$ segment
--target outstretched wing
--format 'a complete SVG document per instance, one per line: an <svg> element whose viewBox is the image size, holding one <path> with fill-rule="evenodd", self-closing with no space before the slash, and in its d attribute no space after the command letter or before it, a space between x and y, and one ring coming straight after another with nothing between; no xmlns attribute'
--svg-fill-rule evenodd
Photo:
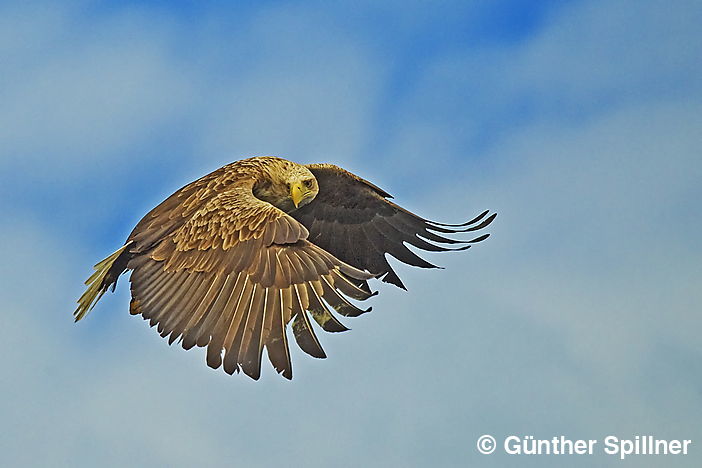
<svg viewBox="0 0 702 468"><path fill-rule="evenodd" d="M298 345L308 354L322 359L325 354L312 328L308 311L324 330L334 332L347 330L328 309L326 303L343 315L354 316L365 312L348 302L344 295L361 300L368 298L372 294L359 288L351 281L362 281L372 276L346 264L307 240L308 230L297 221L271 205L254 197L251 188L254 181L230 182L225 190L211 196L206 183L201 183L202 192L184 190L180 200L166 200L169 209L157 210L134 230L129 240L143 249L152 248L131 258L127 267L134 270L130 277L132 296L130 312L144 316L171 343L180 338L184 348L207 345L207 364L214 368L222 367L229 374L241 370L254 379L259 378L263 347L276 370L288 379L293 378L285 326L290 322Z"/></svg>
<svg viewBox="0 0 702 468"><path fill-rule="evenodd" d="M387 261L385 253L407 264L425 268L438 268L408 249L406 244L428 251L466 250L472 244L488 238L488 233L467 241L461 241L445 237L440 234L452 234L477 231L489 225L496 216L485 211L472 220L460 225L450 225L433 222L420 217L389 201L390 195L371 183L349 172L331 164L316 164L306 166L315 176L319 185L319 193L311 203L290 214L310 231L309 240L344 262L377 275L384 275L383 280L405 289L403 283ZM462 244L457 247L446 247L438 244L451 245ZM360 282L363 289L368 287Z"/></svg>

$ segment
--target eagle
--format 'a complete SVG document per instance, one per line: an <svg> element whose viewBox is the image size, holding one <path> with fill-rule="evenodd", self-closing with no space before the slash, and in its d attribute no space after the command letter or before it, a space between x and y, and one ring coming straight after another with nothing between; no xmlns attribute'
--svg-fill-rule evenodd
<svg viewBox="0 0 702 468"><path fill-rule="evenodd" d="M287 329L289 324L299 348L315 358L326 358L312 324L313 320L326 332L348 331L335 314L354 318L372 309L361 309L350 300L363 301L378 293L371 290L367 281L376 279L407 289L389 263L386 254L406 264L424 268L439 268L416 255L407 245L426 251L464 250L490 236L486 233L465 242L444 235L479 231L489 225L497 215L486 210L464 224L441 224L420 217L391 202L391 195L370 182L333 164L302 165L273 156L247 158L228 164L178 190L144 216L121 248L97 264L74 313L75 321L82 320L111 286L113 292L120 274L130 270L130 313L145 318L171 344L178 339L184 348L206 347L206 364L215 369L222 367L227 374L241 371L255 380L259 378L264 347L274 369L285 378L293 379Z"/></svg>

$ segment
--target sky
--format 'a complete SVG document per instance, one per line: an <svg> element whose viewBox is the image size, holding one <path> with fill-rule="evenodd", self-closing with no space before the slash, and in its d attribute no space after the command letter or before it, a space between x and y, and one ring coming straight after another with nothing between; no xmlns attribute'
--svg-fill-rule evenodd
<svg viewBox="0 0 702 468"><path fill-rule="evenodd" d="M1 2L0 11L0 292L2 299L0 464L4 466L338 466L699 466L702 462L702 316L702 212L702 60L702 3L695 1L452 1L436 2L362 1L348 2ZM409 291L378 283L371 313L343 322L353 330L340 334L318 334L329 358L316 361L292 345L294 380L286 381L265 364L260 381L207 368L203 350L170 347L143 321L128 314L128 277L77 325L71 316L93 264L119 247L142 215L178 188L224 164L253 155L276 155L302 163L331 162L361 175L393 194L398 204L440 222L463 222L487 208L499 212L488 240L465 252L426 255L445 270L425 270L396 266ZM643 435L694 441L687 456L549 456L481 455L475 443L482 434L589 439Z"/></svg>

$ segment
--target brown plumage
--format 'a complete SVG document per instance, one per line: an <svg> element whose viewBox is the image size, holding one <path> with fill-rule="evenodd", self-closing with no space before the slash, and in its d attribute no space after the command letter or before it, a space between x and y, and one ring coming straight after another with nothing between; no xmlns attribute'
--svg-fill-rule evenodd
<svg viewBox="0 0 702 468"><path fill-rule="evenodd" d="M264 347L274 368L286 378L293 378L286 332L289 322L300 349L317 358L326 357L311 324L310 316L325 332L347 331L330 309L344 316L357 316L370 310L357 308L346 297L362 301L374 295L366 281L377 276L404 289L403 283L385 259L387 253L405 263L426 268L435 268L406 247L405 243L426 251L463 250L488 237L488 233L468 241L452 240L441 235L476 231L489 225L496 215L486 212L462 225L447 225L424 220L388 200L391 196L371 183L334 165L320 164L303 166L280 158L256 157L229 164L178 190L139 221L122 248L98 264L74 314L77 321L83 318L110 286L114 289L119 275L132 269L130 313L142 316L172 343L180 338L183 348L207 347L207 364L215 369L222 366L228 374L241 371L258 380ZM453 248L433 244L462 244Z"/></svg>

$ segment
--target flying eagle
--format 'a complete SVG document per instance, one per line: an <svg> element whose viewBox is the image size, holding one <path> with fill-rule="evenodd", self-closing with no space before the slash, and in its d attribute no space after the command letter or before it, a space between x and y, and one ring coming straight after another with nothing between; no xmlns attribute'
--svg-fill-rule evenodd
<svg viewBox="0 0 702 468"><path fill-rule="evenodd" d="M76 322L84 317L110 286L114 291L119 275L132 269L130 313L148 320L170 344L180 339L184 348L207 347L207 364L215 369L222 366L228 375L241 370L253 379L259 379L264 346L272 366L287 379L293 378L286 329L291 320L294 337L302 351L317 358L326 357L313 329L310 317L327 333L348 330L329 309L353 318L372 309L362 310L346 299L365 300L377 293L370 290L368 280L376 278L406 289L386 258L386 253L405 263L424 268L437 268L408 249L406 244L427 251L464 250L488 237L488 233L464 242L440 235L477 231L489 225L497 214L484 212L465 224L447 225L423 219L390 201L391 196L374 184L331 164L300 165L277 157L255 157L228 164L178 190L151 211L135 227L123 247L97 264L74 313ZM435 244L458 245L451 248Z"/></svg>

